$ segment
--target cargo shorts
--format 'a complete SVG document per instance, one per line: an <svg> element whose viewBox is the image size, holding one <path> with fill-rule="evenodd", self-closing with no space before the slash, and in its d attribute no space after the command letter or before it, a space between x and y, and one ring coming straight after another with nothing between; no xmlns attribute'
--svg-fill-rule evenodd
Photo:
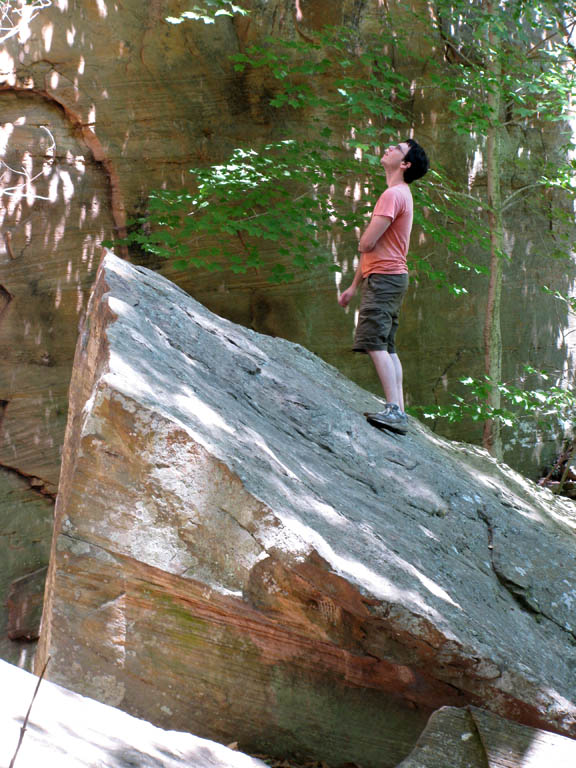
<svg viewBox="0 0 576 768"><path fill-rule="evenodd" d="M407 290L409 281L407 272L402 274L370 274L362 282L362 296L357 325L354 338L353 351L365 353L372 351L384 350L390 353L395 353L395 338L399 323L399 314L403 299Z"/></svg>

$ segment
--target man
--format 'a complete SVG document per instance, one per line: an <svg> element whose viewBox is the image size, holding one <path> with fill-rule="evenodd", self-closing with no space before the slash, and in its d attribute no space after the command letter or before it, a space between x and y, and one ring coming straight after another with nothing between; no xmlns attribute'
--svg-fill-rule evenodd
<svg viewBox="0 0 576 768"><path fill-rule="evenodd" d="M424 175L429 167L427 156L421 146L412 139L407 139L396 145L392 145L384 151L381 162L386 174L387 188L376 203L369 225L359 240L360 261L352 283L339 297L338 303L346 308L362 282L362 297L353 350L368 354L373 362L386 396L386 405L381 412L366 415L371 424L403 434L407 433L407 417L404 411L401 362L395 350L395 340L401 304L408 286L408 272L406 260L413 217L413 203L409 184Z"/></svg>

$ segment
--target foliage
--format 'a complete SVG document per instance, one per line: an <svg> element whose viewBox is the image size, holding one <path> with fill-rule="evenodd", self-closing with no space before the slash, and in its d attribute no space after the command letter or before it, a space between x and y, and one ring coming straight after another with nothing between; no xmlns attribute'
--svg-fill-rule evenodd
<svg viewBox="0 0 576 768"><path fill-rule="evenodd" d="M133 233L128 240L143 245L149 252L168 257L177 256L175 266L183 268L194 266L210 270L222 269L225 263L233 272L245 272L248 268L262 266L261 252L253 244L254 240L274 242L278 254L290 256L295 268L307 268L326 260L326 249L321 247L321 233L330 229L330 218L339 215L342 227L347 230L356 226L365 212L363 208L354 213L326 191L344 169L330 155L330 145L324 147L287 140L264 146L263 151L236 149L226 164L193 170L197 188L194 193L187 192L155 191L150 196L150 215L142 220L154 224L151 234ZM281 263L274 263L272 275L274 281L288 280L292 276ZM203 246L202 238L219 232L219 242ZM234 254L230 246L230 238L236 238L241 248L241 254ZM191 238L196 238L193 255L189 256ZM295 154L301 165L294 163Z"/></svg>
<svg viewBox="0 0 576 768"><path fill-rule="evenodd" d="M570 297L566 296L557 290L550 290L547 286L543 286L543 290L550 295L557 299L561 302L567 306L570 312L576 315L576 297Z"/></svg>
<svg viewBox="0 0 576 768"><path fill-rule="evenodd" d="M293 279L295 270L306 270L331 259L329 247L337 223L341 232L353 232L363 227L371 208L375 185L384 183L376 155L365 154L362 161L347 156L339 146L330 143L331 131L325 128L325 143L286 140L267 145L260 151L236 149L226 164L193 171L196 183L195 192L158 190L150 193L148 214L137 221L138 227L122 242L139 245L152 254L174 259L176 268L198 267L209 270L228 268L237 273L262 265L262 243L273 243L275 252L287 258L291 268L277 261L272 265L271 280L276 283ZM456 256L462 251L464 232L439 221L433 223L426 217L431 213L446 217L447 199L451 200L450 187L434 187L434 180L442 181L440 175L433 171L431 183L420 190L417 223L430 237ZM456 294L465 290L450 282L444 271L431 267L423 256L410 264L414 270L429 277ZM365 201L351 201L351 181L360 176L364 176L364 188L370 192ZM470 201L463 201L457 211L453 205L450 214L451 222L461 222L472 206ZM480 272L481 268L458 255L459 265L463 270ZM236 239L241 253L235 253L230 244ZM338 271L341 267L332 260L327 268ZM480 242L485 234L478 226L477 238ZM219 233L219 241L214 243L213 234ZM144 225L152 227L151 232L143 229Z"/></svg>
<svg viewBox="0 0 576 768"><path fill-rule="evenodd" d="M505 0L499 3L483 0L435 0L433 17L435 33L444 45L444 58L431 60L426 77L427 84L451 95L448 108L452 116L451 129L463 137L475 137L479 143L492 124L507 137L514 131L524 131L547 122L564 123L571 117L576 95L576 49L570 40L576 26L576 8L569 2L545 3L522 0ZM562 190L573 196L576 192L576 161L569 157L574 147L566 143L559 147L553 162L539 161L518 157L515 162L516 169L532 177L531 182L502 201L502 210L507 210L513 201L539 187ZM490 114L489 96L496 93L501 106L498 114ZM497 60L499 66L495 73L493 65Z"/></svg>
<svg viewBox="0 0 576 768"><path fill-rule="evenodd" d="M436 31L445 46L444 65L440 64L429 77L441 88L455 95L449 107L454 118L453 129L463 135L486 132L492 119L487 105L489 92L498 91L503 105L502 115L497 116L500 127L525 124L531 120L559 122L568 118L575 81L574 54L569 38L576 17L569 3L546 3L511 0L500 2L457 0L436 0L433 19ZM490 65L495 59L501 62L501 74L496 77Z"/></svg>
<svg viewBox="0 0 576 768"><path fill-rule="evenodd" d="M480 378L466 377L459 379L460 383L468 388L468 397L452 395L452 402L446 406L418 406L408 409L413 413L427 419L445 419L452 423L467 418L477 421L484 421L490 418L498 418L505 426L513 426L524 416L535 417L541 424L556 427L559 420L576 428L576 393L562 386L552 385L546 388L523 388L511 383L493 382L486 375ZM497 409L491 408L486 402L487 395L494 386L498 389L504 400L511 407ZM525 370L527 374L534 374L544 381L551 381L551 374L526 366Z"/></svg>
<svg viewBox="0 0 576 768"><path fill-rule="evenodd" d="M191 169L195 190L151 192L148 216L139 218L125 243L137 245L147 251L173 260L176 268L231 269L237 273L252 268L265 268L273 282L292 280L295 274L326 262L328 270L340 269L340 259L334 257L334 246L342 237L364 227L374 201L385 185L385 177L379 163L383 139L396 142L398 133L410 119L411 81L396 71L392 59L395 48L402 45L394 34L383 32L376 45L361 46L351 30L330 27L312 40L281 40L272 38L231 57L238 74L263 69L272 84L269 105L285 113L305 111L315 135L304 141L297 138L270 143L260 148L236 148L225 164ZM487 238L478 214L478 201L460 192L437 168L415 190L416 225L433 247L412 257L411 268L414 278L426 276L456 294L466 292L433 263L438 261L438 249L451 254L460 269L482 273L483 268L468 261L463 253L469 240L481 244ZM346 124L344 137L327 125ZM265 259L265 254L273 249L276 259Z"/></svg>
<svg viewBox="0 0 576 768"><path fill-rule="evenodd" d="M486 184L485 207L490 238L490 274L484 322L484 361L487 386L484 391L485 403L472 409L469 415L484 419L484 446L497 456L501 453L500 422L505 419L501 405L503 393L497 383L502 375L502 335L500 321L503 262L506 257L504 213L519 196L539 186L555 186L559 177L547 178L540 169L535 180L504 197L502 179L501 150L511 130L524 130L547 121L558 122L567 119L575 92L574 51L570 38L576 23L573 6L513 0L436 0L432 16L437 34L444 45L444 61L434 60L431 78L439 88L451 94L449 109L453 117L454 130L462 136L485 136L484 157Z"/></svg>
<svg viewBox="0 0 576 768"><path fill-rule="evenodd" d="M514 103L524 123L528 118L528 106L535 112L545 84L551 105L564 98L567 85L550 62L559 67L562 58L544 49L545 67L538 46L528 73L516 67L518 41L528 44L534 36L533 23L549 23L549 16L517 1L509 3L497 17L486 13L483 2L437 0L433 43L441 39L459 61L426 61L425 80L417 84L396 70L394 59L399 55L409 55L405 37L383 23L376 40L360 43L353 29L327 28L310 39L285 40L271 37L231 57L235 71L244 76L259 70L265 72L270 107L280 110L289 121L291 111L304 112L316 134L303 142L296 137L258 147L242 147L234 150L228 162L206 169L193 167L194 191L154 191L150 198L150 217L134 222L140 226L127 240L154 254L173 259L177 268L232 269L267 268L273 281L293 279L294 273L325 262L331 270L339 267L332 248L345 232L363 227L372 202L385 183L378 161L383 141L394 141L411 119L411 96L417 85L445 90L454 96L451 102L454 129L465 135L482 133L486 122L485 95L494 85L483 61L491 52L482 41L487 23L499 29L500 37L509 36L505 98ZM415 224L433 246L412 258L411 268L415 278L426 276L457 294L466 290L450 281L445 272L435 265L449 253L459 268L484 275L486 268L470 262L465 255L471 243L484 250L489 246L481 213L486 207L485 201L450 181L437 170L418 186ZM187 19L213 22L218 16L248 13L230 0L206 0L170 21L177 24ZM346 135L327 130L326 125L347 125ZM461 39L452 39L444 18L449 18ZM557 175L538 182L559 185ZM273 251L278 259L263 258ZM559 118L564 109L552 112Z"/></svg>

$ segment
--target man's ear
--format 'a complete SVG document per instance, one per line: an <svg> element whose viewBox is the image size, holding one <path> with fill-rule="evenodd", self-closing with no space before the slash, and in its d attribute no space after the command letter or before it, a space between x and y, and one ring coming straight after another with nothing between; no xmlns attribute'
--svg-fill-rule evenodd
<svg viewBox="0 0 576 768"><path fill-rule="evenodd" d="M404 170L408 168L412 165L410 161L405 161L403 160L400 165Z"/></svg>

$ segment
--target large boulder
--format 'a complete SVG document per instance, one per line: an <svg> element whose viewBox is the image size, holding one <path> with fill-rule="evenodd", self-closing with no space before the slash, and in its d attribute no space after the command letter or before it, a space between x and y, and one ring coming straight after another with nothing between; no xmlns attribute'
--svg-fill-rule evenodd
<svg viewBox="0 0 576 768"><path fill-rule="evenodd" d="M40 684L35 698L38 681L33 675L0 660L0 688L3 692L0 702L0 765L10 766L22 737L14 764L19 768L34 768L57 765L61 768L165 768L267 768L262 761L187 733L166 731L111 707L87 698L44 680ZM30 716L25 723L25 717L31 705Z"/></svg>
<svg viewBox="0 0 576 768"><path fill-rule="evenodd" d="M572 768L576 763L576 741L548 732L522 726L503 719L486 711L472 707L460 708L444 707L433 714L413 751L397 768L487 768L557 768Z"/></svg>
<svg viewBox="0 0 576 768"><path fill-rule="evenodd" d="M372 766L394 766L409 753L432 711L444 705L477 705L526 725L576 737L576 516L572 502L555 498L476 448L439 439L412 419L405 438L369 427L361 412L381 408L381 402L298 345L258 334L219 318L160 276L108 254L101 265L77 348L38 663L51 654L50 676L53 680L166 727L185 729L223 742L238 739L243 749Z"/></svg>

